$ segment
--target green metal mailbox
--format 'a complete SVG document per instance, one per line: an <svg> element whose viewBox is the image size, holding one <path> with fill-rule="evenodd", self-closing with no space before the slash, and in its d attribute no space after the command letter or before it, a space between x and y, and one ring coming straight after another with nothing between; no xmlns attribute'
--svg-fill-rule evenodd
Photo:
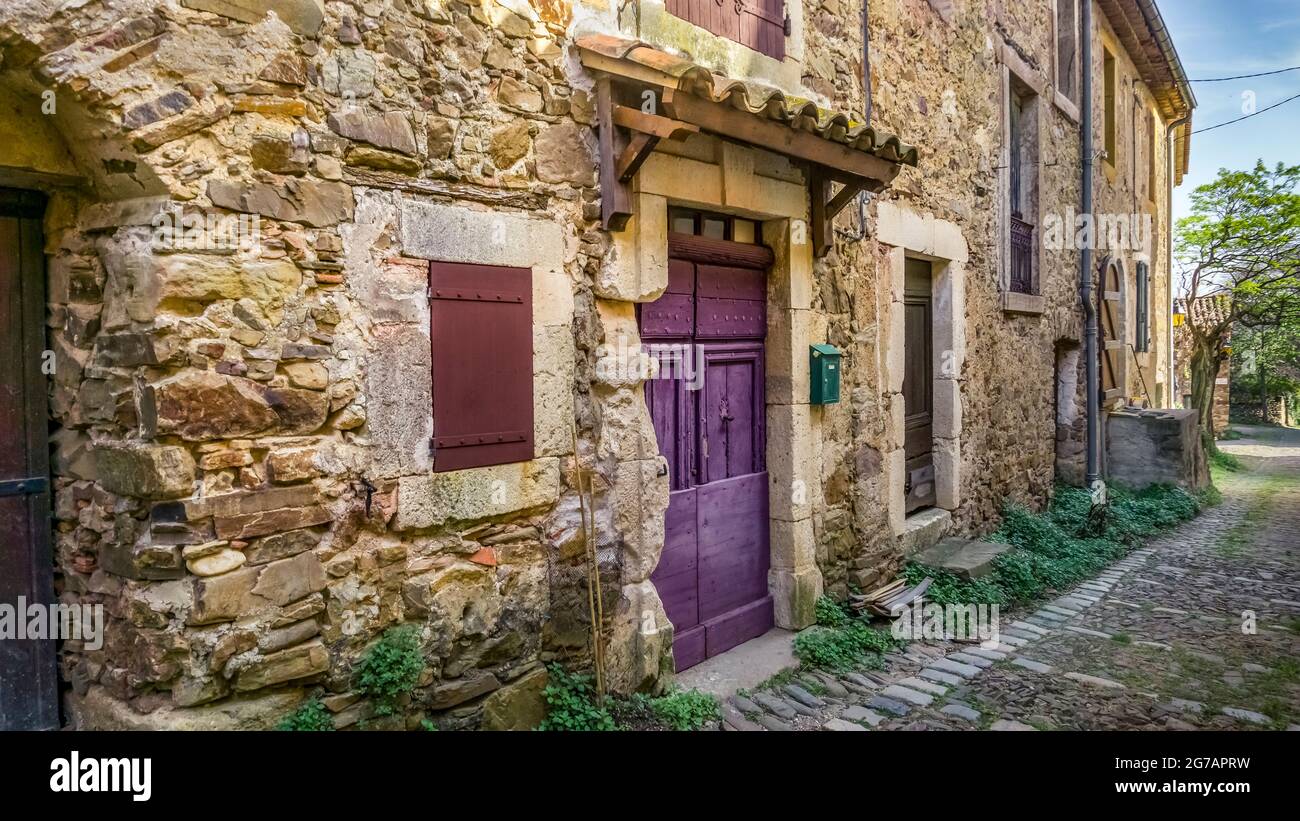
<svg viewBox="0 0 1300 821"><path fill-rule="evenodd" d="M810 384L811 392L810 403L815 404L837 403L840 398L841 366L841 352L831 344L812 344L810 348Z"/></svg>

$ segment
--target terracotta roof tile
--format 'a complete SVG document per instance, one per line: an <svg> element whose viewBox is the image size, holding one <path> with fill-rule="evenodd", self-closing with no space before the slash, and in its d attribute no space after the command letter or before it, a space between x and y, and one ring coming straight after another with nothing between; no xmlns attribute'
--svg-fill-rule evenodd
<svg viewBox="0 0 1300 821"><path fill-rule="evenodd" d="M771 86L724 77L698 64L635 40L609 35L597 34L580 37L576 42L580 48L647 69L661 75L665 85L680 91L766 118L899 164L917 166L919 153L916 147L903 142L895 135L856 121L846 113L829 111L806 99L787 94Z"/></svg>

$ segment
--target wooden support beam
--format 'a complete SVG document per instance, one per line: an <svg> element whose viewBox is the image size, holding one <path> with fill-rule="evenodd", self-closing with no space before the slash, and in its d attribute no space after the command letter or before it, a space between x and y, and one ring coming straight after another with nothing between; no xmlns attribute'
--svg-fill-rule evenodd
<svg viewBox="0 0 1300 821"><path fill-rule="evenodd" d="M683 140L700 130L696 125L654 114L650 114L629 106L615 105L613 111L615 125L664 139Z"/></svg>
<svg viewBox="0 0 1300 821"><path fill-rule="evenodd" d="M831 181L822 167L814 164L809 167L809 189L811 208L811 234L814 256L819 258L828 253L833 244L831 219L834 215L828 215L827 208Z"/></svg>
<svg viewBox="0 0 1300 821"><path fill-rule="evenodd" d="M867 188L872 181L852 178L832 197L832 183L838 175L830 170L813 164L809 170L809 187L811 202L811 225L814 255L820 257L828 253L833 244L833 222L836 215L861 191Z"/></svg>
<svg viewBox="0 0 1300 821"><path fill-rule="evenodd" d="M641 132L635 132L632 136L618 160L616 171L617 180L621 183L628 184L661 139L657 136Z"/></svg>
<svg viewBox="0 0 1300 821"><path fill-rule="evenodd" d="M619 161L627 147L627 140L615 125L611 81L608 76L602 75L597 78L597 118L599 153L599 173L601 196L602 226L607 231L623 231L632 214L630 186L619 178Z"/></svg>
<svg viewBox="0 0 1300 821"><path fill-rule="evenodd" d="M831 200L827 206L827 218L831 220L865 187L861 181L856 181L844 185L841 189Z"/></svg>

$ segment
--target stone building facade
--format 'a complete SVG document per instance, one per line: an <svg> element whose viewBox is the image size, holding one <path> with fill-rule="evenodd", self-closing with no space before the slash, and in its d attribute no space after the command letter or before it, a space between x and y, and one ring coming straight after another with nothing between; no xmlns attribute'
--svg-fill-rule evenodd
<svg viewBox="0 0 1300 821"><path fill-rule="evenodd" d="M645 307L671 291L669 242L678 209L743 218L766 248L761 408L770 620L792 630L812 624L815 599L887 579L911 551L943 534L990 531L1007 499L1041 507L1058 477L1078 480L1083 408L1076 248L1042 241L1050 218L1072 217L1079 201L1078 98L1062 93L1062 1L900 0L869 9L870 130L831 113L864 111L862 6L842 0L788 1L775 57L688 22L677 4L554 0L21 0L0 11L0 187L39 192L44 279L53 593L64 603L103 604L108 622L102 647L64 640L57 659L64 719L79 727L265 727L322 693L339 726L355 726L370 708L353 693L352 666L387 627L416 624L427 664L403 721L453 727L515 727L536 715L546 660L588 663L580 476L589 477L605 607L605 677L616 691L662 690L672 681L675 630L657 583L671 483L637 359ZM432 449L439 348L431 345L432 263L527 271L531 315L531 458L443 471ZM1166 186L1185 168L1185 154L1169 162L1164 127L1181 116L1177 65L1151 49L1129 56L1155 6L1145 0L1094 3L1094 75L1114 70L1125 124L1149 121L1157 136L1119 127L1114 162L1098 165L1098 211L1153 214L1147 347L1121 368L1124 396L1169 403ZM648 84L679 112L704 95L744 116L744 135L702 125L652 146L621 186L627 220L611 227L609 167L601 168L601 86L611 79ZM927 280L932 501L909 516L906 308L917 271ZM818 191L834 196L802 152L844 158L878 176L818 235ZM809 345L831 344L843 354L839 403L811 403ZM1024 284L1011 288L1011 210L1038 229ZM1112 105L1094 81L1094 107ZM50 701L36 722L57 721Z"/></svg>

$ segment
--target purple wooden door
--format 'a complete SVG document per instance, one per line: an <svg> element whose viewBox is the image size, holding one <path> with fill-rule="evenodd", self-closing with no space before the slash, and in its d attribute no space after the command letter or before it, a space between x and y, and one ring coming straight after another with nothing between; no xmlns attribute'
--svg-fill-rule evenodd
<svg viewBox="0 0 1300 821"><path fill-rule="evenodd" d="M22 600L29 604L47 604L53 600L53 558L49 543L49 496L45 377L41 371L42 351L46 348L43 239L40 232L45 198L33 192L0 188L0 427L5 433L0 439L0 603L18 609ZM55 641L7 638L0 641L0 730L51 729L58 727ZM20 609L17 618L27 618Z"/></svg>
<svg viewBox="0 0 1300 821"><path fill-rule="evenodd" d="M661 450L669 464L670 498L665 521L665 548L653 578L675 630L674 653L678 671L766 632L773 625L773 603L766 584L769 562L767 475L765 468L764 397L765 269L771 257L755 253L755 247L695 238L670 243L669 288L658 301L641 307L640 318L644 344L684 346L690 366L646 384L646 395Z"/></svg>

